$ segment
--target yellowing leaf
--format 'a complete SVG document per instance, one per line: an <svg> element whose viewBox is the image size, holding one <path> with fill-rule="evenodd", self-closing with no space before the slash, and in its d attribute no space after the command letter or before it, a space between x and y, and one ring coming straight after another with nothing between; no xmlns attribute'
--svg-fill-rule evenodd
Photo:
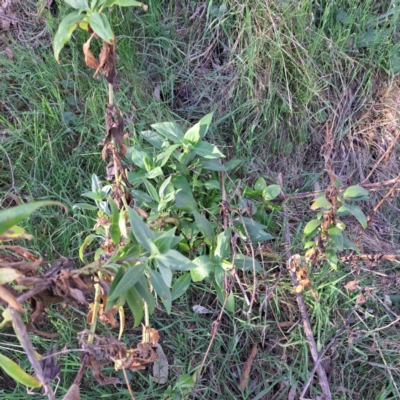
<svg viewBox="0 0 400 400"><path fill-rule="evenodd" d="M22 384L28 387L39 388L43 385L37 380L37 379L28 374L20 368L20 366L10 359L4 355L0 354L0 365L7 374L17 382Z"/></svg>
<svg viewBox="0 0 400 400"><path fill-rule="evenodd" d="M0 268L0 285L3 285L7 283L11 282L16 279L20 277L22 274L21 272L12 268L4 267L6 268Z"/></svg>
<svg viewBox="0 0 400 400"><path fill-rule="evenodd" d="M0 242L5 242L20 239L32 240L33 236L29 234L22 227L16 226L10 227L7 231L2 234L0 234Z"/></svg>

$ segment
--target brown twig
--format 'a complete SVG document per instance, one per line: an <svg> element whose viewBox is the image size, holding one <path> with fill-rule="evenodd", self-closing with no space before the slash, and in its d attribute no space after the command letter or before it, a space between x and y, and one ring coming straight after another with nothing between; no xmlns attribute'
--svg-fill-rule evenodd
<svg viewBox="0 0 400 400"><path fill-rule="evenodd" d="M318 364L319 356L315 340L313 334L305 303L301 293L296 293L296 298L299 308L303 324L304 331L316 369L318 375L319 383L322 389L325 399L326 400L332 400L332 397L326 373L322 365ZM288 219L287 207L284 205L283 213L284 219L284 230L286 251L285 255L288 271L294 288L298 287L298 284L295 272L290 267L290 262L292 258L290 250L291 240ZM277 180L281 188L282 193L283 191L283 187L282 176L280 173Z"/></svg>

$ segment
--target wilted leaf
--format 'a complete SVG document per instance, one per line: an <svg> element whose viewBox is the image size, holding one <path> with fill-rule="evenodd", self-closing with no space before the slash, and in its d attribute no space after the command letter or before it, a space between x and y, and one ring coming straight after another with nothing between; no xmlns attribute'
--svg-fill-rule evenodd
<svg viewBox="0 0 400 400"><path fill-rule="evenodd" d="M64 396L62 400L80 400L80 392L79 385L77 384L72 384L65 396Z"/></svg>
<svg viewBox="0 0 400 400"><path fill-rule="evenodd" d="M22 273L12 268L6 268L0 268L0 285L3 285L12 281L18 278L22 275Z"/></svg>
<svg viewBox="0 0 400 400"><path fill-rule="evenodd" d="M111 361L104 362L100 362L96 361L93 357L90 357L88 361L87 366L91 369L92 373L93 376L100 385L115 384L120 384L120 380L118 378L112 377L108 377L103 374L100 369L104 366L109 364L110 362Z"/></svg>
<svg viewBox="0 0 400 400"><path fill-rule="evenodd" d="M13 361L4 355L0 354L0 365L7 374L8 375L17 382L22 384L28 387L39 388L43 385L35 378L31 376L21 369L21 367Z"/></svg>
<svg viewBox="0 0 400 400"><path fill-rule="evenodd" d="M194 305L192 308L193 311L198 314L205 314L212 313L215 311L211 310L207 309L207 308L200 305Z"/></svg>
<svg viewBox="0 0 400 400"><path fill-rule="evenodd" d="M94 69L98 69L99 67L99 62L98 62L93 54L90 49L90 44L92 37L90 37L88 41L83 45L83 51L86 65L90 68Z"/></svg>
<svg viewBox="0 0 400 400"><path fill-rule="evenodd" d="M20 239L32 240L33 236L29 234L21 227L17 226L13 226L13 227L9 229L5 232L2 234L0 234L0 242L5 242Z"/></svg>
<svg viewBox="0 0 400 400"><path fill-rule="evenodd" d="M168 377L169 365L168 360L160 344L158 344L154 347L156 347L156 353L158 357L158 360L154 362L153 369L153 381L159 384L163 384L167 383L168 379Z"/></svg>
<svg viewBox="0 0 400 400"><path fill-rule="evenodd" d="M257 344L254 344L253 348L244 366L241 379L241 383L240 385L243 392L246 388L248 379L249 379L250 374L252 365L257 354L258 347Z"/></svg>
<svg viewBox="0 0 400 400"><path fill-rule="evenodd" d="M356 280L351 281L347 282L344 286L345 289L353 291L358 289L358 283L360 283Z"/></svg>
<svg viewBox="0 0 400 400"><path fill-rule="evenodd" d="M355 304L358 305L364 304L367 300L366 296L361 292L360 293L357 298Z"/></svg>
<svg viewBox="0 0 400 400"><path fill-rule="evenodd" d="M40 364L42 368L43 372L43 383L48 383L52 381L58 376L61 371L61 366L57 364L56 356L51 355L56 352L56 348L53 348L46 351L45 358L44 358L40 360Z"/></svg>
<svg viewBox="0 0 400 400"><path fill-rule="evenodd" d="M11 307L21 312L26 312L25 310L15 297L7 290L2 286L0 286L0 299L4 301Z"/></svg>

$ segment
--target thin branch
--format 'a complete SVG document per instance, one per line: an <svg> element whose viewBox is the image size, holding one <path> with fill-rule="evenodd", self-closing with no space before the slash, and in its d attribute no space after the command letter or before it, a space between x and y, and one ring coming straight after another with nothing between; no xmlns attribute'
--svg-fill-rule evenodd
<svg viewBox="0 0 400 400"><path fill-rule="evenodd" d="M303 324L304 331L316 369L318 376L320 385L324 394L325 400L332 400L332 396L330 390L328 380L323 366L318 363L319 356L315 340L313 334L305 303L301 293L296 293L296 298L299 308ZM287 267L293 287L297 288L298 284L295 271L293 271L290 265L292 258L290 250L291 240L288 219L287 207L284 205L283 215L284 213L284 230L286 251L285 255L286 259ZM281 191L283 192L282 174L279 174L278 179L278 183L281 187Z"/></svg>

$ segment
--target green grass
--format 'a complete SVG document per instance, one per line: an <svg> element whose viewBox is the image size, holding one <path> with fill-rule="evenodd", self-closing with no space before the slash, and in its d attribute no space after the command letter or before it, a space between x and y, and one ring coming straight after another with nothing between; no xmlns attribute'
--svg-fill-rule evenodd
<svg viewBox="0 0 400 400"><path fill-rule="evenodd" d="M397 39L400 11L390 6L390 1L266 1L184 2L151 0L148 12L115 8L112 17L118 39L118 69L121 85L116 90L116 99L131 137L156 122L176 120L186 127L212 110L215 114L209 140L220 145L226 155L243 160L237 176L248 185L261 175L272 183L281 172L287 192L312 190L317 181L325 188L324 159L320 149L325 140L325 123L329 124L335 144L335 171L351 184L362 180L387 147L381 140L387 135L380 116L368 111L380 106L379 87L392 82L400 68L399 46ZM90 174L105 176L98 145L105 133L103 122L107 88L103 80L95 80L84 64L80 49L87 36L77 31L74 43L62 50L60 66L53 59L50 43L59 21L69 10L57 1L56 17L46 13L47 29L39 39L25 45L9 32L14 59L9 61L4 53L4 40L0 52L0 147L0 205L5 208L15 203L10 193L24 202L45 199L60 200L72 211L63 215L56 209L42 209L23 225L35 238L25 245L49 261L62 256L74 258L78 265L78 248L95 223L94 213L71 210L74 204L82 201L81 194L90 189ZM284 270L282 216L277 210L273 215L276 257L264 256L265 276L258 276L255 308L249 321L240 310L234 315L225 314L206 362L203 376L196 390L197 399L286 399L294 386L298 397L313 367L290 282ZM396 319L390 311L399 312L372 298L357 309L349 326L328 351L325 363L334 399L399 399L398 325L387 326ZM172 366L168 385L173 387L179 375L195 373L209 344L212 317L195 314L190 308L196 304L217 308L212 288L196 284L182 299L175 301L170 317L160 307L152 318L152 325L160 331L163 347ZM311 278L320 303L306 290L305 297L316 340L321 349L328 344L355 304L358 292L347 292L342 284L354 279L354 268L342 265L337 271L315 270ZM42 353L51 347L77 349L76 333L85 328L85 311L53 305L50 310L44 330L61 332L59 340L47 340L33 335L33 345ZM396 228L398 199L386 207L376 216L382 231L370 229L365 240L366 247L393 251L399 243L399 232ZM294 253L302 252L301 233L305 222L311 218L308 201L288 203ZM82 399L106 398L127 399L128 393L123 385L99 387L87 371L82 384ZM150 380L148 370L134 374L131 385L137 399L166 399L165 386L159 386ZM57 398L65 394L80 365L79 353L71 351L61 356L62 373ZM361 272L361 286L378 287L376 295L381 300L384 293L398 294L393 282L373 273ZM241 392L240 381L243 367L255 342L260 346L252 368L248 390ZM30 398L21 386L14 386L0 371L0 386L9 400ZM0 335L2 350L29 371L29 363L22 353L14 353L15 338ZM392 156L388 163L374 174L372 181L394 178L400 172ZM132 346L140 340L140 330L128 328L125 338ZM396 277L396 267L382 264L378 271ZM245 289L252 291L252 277L241 276ZM32 29L29 25L24 37L33 37L43 26ZM239 309L244 300L238 287L234 290ZM321 393L315 377L310 398ZM378 125L375 135L361 133L371 125ZM273 292L261 308L265 293L272 288ZM356 236L359 228L350 222L349 227Z"/></svg>

